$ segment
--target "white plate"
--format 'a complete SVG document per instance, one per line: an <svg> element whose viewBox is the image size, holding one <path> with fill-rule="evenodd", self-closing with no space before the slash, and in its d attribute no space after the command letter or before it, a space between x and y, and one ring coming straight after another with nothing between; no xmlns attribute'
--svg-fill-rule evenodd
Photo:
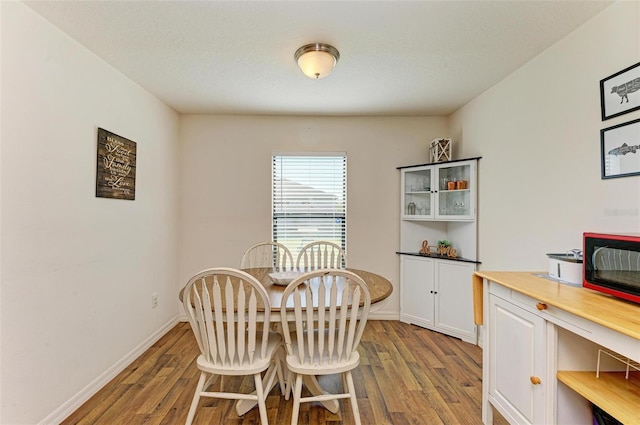
<svg viewBox="0 0 640 425"><path fill-rule="evenodd" d="M303 274L302 272L294 271L286 271L284 272L274 272L269 274L270 277L273 283L279 285L287 285L296 278Z"/></svg>

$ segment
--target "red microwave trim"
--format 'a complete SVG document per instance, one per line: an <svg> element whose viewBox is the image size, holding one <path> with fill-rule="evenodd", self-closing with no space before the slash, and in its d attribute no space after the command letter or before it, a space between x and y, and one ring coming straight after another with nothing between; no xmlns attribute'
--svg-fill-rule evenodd
<svg viewBox="0 0 640 425"><path fill-rule="evenodd" d="M584 232L584 240L586 243L586 238L591 237L589 238L605 239L618 240L625 241L636 242L640 243L640 233L628 233L612 234L594 233ZM586 244L584 247L586 248Z"/></svg>
<svg viewBox="0 0 640 425"><path fill-rule="evenodd" d="M588 255L587 250L587 238L600 239L607 239L612 240L638 243L638 251L640 251L640 233L629 233L611 234L599 233L585 232L583 239L583 254L585 258L583 262L583 287L614 296L619 298L637 303L640 303L640 296L610 288L601 284L593 283L587 281L587 273L586 268L588 262L586 256Z"/></svg>
<svg viewBox="0 0 640 425"><path fill-rule="evenodd" d="M638 296L624 292L619 291L603 286L587 282L586 279L583 282L583 287L594 290L599 292L604 293L623 299L637 303L640 303L640 296Z"/></svg>

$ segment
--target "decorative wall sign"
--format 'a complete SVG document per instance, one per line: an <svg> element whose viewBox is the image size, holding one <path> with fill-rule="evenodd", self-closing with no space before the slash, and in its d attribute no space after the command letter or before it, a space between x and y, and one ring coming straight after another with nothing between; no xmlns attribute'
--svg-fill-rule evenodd
<svg viewBox="0 0 640 425"><path fill-rule="evenodd" d="M98 127L97 160L96 193L96 197L113 198L119 199L134 200L135 196L136 154L136 143L132 141L103 129Z"/></svg>
<svg viewBox="0 0 640 425"><path fill-rule="evenodd" d="M640 63L637 63L600 81L601 111L603 121L632 111L640 109Z"/></svg>
<svg viewBox="0 0 640 425"><path fill-rule="evenodd" d="M602 179L640 175L640 119L607 128L601 130L601 145Z"/></svg>

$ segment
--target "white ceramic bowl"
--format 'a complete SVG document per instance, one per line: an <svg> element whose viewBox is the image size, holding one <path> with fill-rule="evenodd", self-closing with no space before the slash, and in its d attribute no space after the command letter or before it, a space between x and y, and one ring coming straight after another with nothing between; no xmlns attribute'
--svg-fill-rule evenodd
<svg viewBox="0 0 640 425"><path fill-rule="evenodd" d="M271 278L272 282L278 285L287 285L296 278L303 274L302 272L294 271L286 271L282 272L274 272L269 274L270 278Z"/></svg>

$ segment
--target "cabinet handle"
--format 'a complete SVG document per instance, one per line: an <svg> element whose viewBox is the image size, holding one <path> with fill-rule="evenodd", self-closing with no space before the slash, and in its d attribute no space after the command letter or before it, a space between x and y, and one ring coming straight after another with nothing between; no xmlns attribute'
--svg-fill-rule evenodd
<svg viewBox="0 0 640 425"><path fill-rule="evenodd" d="M541 311L547 309L547 305L545 303L539 302L536 304L536 308Z"/></svg>
<svg viewBox="0 0 640 425"><path fill-rule="evenodd" d="M533 385L537 385L541 384L541 380L540 378L535 376L531 376L530 379L530 380Z"/></svg>

